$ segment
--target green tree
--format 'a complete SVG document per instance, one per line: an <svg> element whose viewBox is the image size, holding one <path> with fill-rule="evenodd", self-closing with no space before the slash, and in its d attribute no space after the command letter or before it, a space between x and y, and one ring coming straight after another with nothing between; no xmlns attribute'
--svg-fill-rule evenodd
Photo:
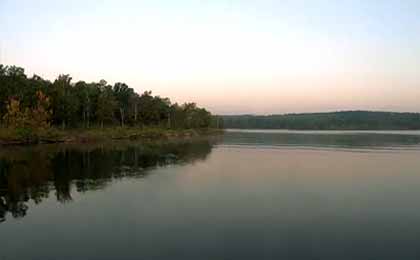
<svg viewBox="0 0 420 260"><path fill-rule="evenodd" d="M127 112L129 107L129 103L130 99L134 96L134 90L124 83L115 83L113 89L115 97L117 101L118 107L119 117L121 124L123 128L125 123Z"/></svg>
<svg viewBox="0 0 420 260"><path fill-rule="evenodd" d="M114 96L113 92L110 86L105 86L105 87L101 92L98 98L97 105L96 115L99 122L100 122L101 128L105 127L104 126L104 122L112 122L114 118L114 113L117 103Z"/></svg>
<svg viewBox="0 0 420 260"><path fill-rule="evenodd" d="M71 82L72 78L68 75L61 75L53 82L51 90L50 95L52 99L53 117L56 124L61 124L62 129L66 128L66 125L71 121L74 114L76 114L77 108L77 98L73 95L72 90Z"/></svg>

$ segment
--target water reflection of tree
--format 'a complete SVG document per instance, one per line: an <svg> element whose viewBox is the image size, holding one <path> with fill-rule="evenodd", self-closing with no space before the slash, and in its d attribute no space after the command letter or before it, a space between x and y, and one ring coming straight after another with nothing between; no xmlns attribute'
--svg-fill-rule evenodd
<svg viewBox="0 0 420 260"><path fill-rule="evenodd" d="M72 201L72 189L76 188L77 192L83 192L105 188L113 179L127 177L145 177L151 168L177 163L188 163L198 160L204 160L210 152L212 145L207 139L199 141L192 141L157 143L139 144L122 144L116 143L82 147L72 146L43 146L12 148L4 149L8 152L0 152L0 222L4 221L8 211L16 218L25 216L28 209L28 202L32 201L36 204L40 203L54 191L57 200L63 203Z"/></svg>

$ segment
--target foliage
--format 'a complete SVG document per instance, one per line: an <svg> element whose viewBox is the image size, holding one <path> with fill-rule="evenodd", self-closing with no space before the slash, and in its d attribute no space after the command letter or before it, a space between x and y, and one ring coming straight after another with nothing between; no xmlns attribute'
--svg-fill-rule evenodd
<svg viewBox="0 0 420 260"><path fill-rule="evenodd" d="M49 128L50 126L51 111L49 109L50 106L49 99L42 91L36 91L37 102L35 107L31 108L27 107L23 108L20 101L14 98L12 98L7 102L6 107L6 114L2 117L7 127L14 130L14 135L20 139L24 139L27 140L35 138L36 132L45 130Z"/></svg>
<svg viewBox="0 0 420 260"><path fill-rule="evenodd" d="M5 125L15 128L40 129L45 129L51 126L66 128L88 128L94 126L115 126L161 127L177 129L192 128L207 128L212 126L213 119L211 114L206 109L197 107L194 103L187 103L182 105L174 104L167 98L152 95L151 91L146 91L139 95L135 90L124 83L116 83L112 86L104 80L97 82L88 83L81 81L73 83L70 75L62 74L52 82L35 75L31 78L26 76L23 68L12 66L5 66L0 64L0 117Z"/></svg>
<svg viewBox="0 0 420 260"><path fill-rule="evenodd" d="M97 107L96 114L97 118L100 123L102 128L103 128L104 122L112 122L114 116L114 112L116 108L117 104L116 100L110 87L105 87L105 88L100 94L97 101Z"/></svg>
<svg viewBox="0 0 420 260"><path fill-rule="evenodd" d="M22 108L19 100L12 98L7 102L6 107L6 114L2 117L8 127L19 129L25 128L36 129L44 129L50 127L49 121L51 116L51 112L49 109L50 104L49 102L49 98L42 93L42 91L36 91L37 103L35 107L31 108Z"/></svg>
<svg viewBox="0 0 420 260"><path fill-rule="evenodd" d="M28 108L24 109L21 108L21 106L20 101L12 97L6 105L6 113L3 117L3 119L7 126L13 128L17 129L20 128L24 128L28 126L30 119L30 112Z"/></svg>
<svg viewBox="0 0 420 260"><path fill-rule="evenodd" d="M38 91L36 92L37 100L37 105L31 111L31 118L30 120L32 129L33 128L42 129L46 129L50 127L50 120L52 113L50 109L50 102L49 97L47 97L42 91Z"/></svg>

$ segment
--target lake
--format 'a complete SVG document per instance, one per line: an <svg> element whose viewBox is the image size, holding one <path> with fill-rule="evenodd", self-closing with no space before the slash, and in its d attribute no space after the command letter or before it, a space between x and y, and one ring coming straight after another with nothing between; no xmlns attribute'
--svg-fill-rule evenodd
<svg viewBox="0 0 420 260"><path fill-rule="evenodd" d="M152 142L117 142L83 145L47 145L24 147L0 147L0 259L237 259L420 259L420 132L380 131L245 131L228 130L223 136Z"/></svg>

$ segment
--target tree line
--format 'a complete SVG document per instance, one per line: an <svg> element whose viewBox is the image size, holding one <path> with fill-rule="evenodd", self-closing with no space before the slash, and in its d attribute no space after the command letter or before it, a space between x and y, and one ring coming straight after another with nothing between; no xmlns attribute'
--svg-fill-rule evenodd
<svg viewBox="0 0 420 260"><path fill-rule="evenodd" d="M126 84L119 82L112 85L103 80L89 83L84 81L73 82L71 76L66 74L59 75L53 82L36 75L27 77L22 67L0 65L0 123L6 127L43 127L54 126L62 128L83 128L111 126L152 126L176 129L205 128L216 126L217 120L204 108L200 108L194 103L177 104L171 102L169 98L152 95L152 91L146 91L140 94Z"/></svg>
<svg viewBox="0 0 420 260"><path fill-rule="evenodd" d="M269 115L265 116L249 115L245 115L223 116L224 128L257 129L282 129L305 130L415 130L420 129L420 113L375 112L371 111L340 111L342 112L318 113L286 114L282 115Z"/></svg>

